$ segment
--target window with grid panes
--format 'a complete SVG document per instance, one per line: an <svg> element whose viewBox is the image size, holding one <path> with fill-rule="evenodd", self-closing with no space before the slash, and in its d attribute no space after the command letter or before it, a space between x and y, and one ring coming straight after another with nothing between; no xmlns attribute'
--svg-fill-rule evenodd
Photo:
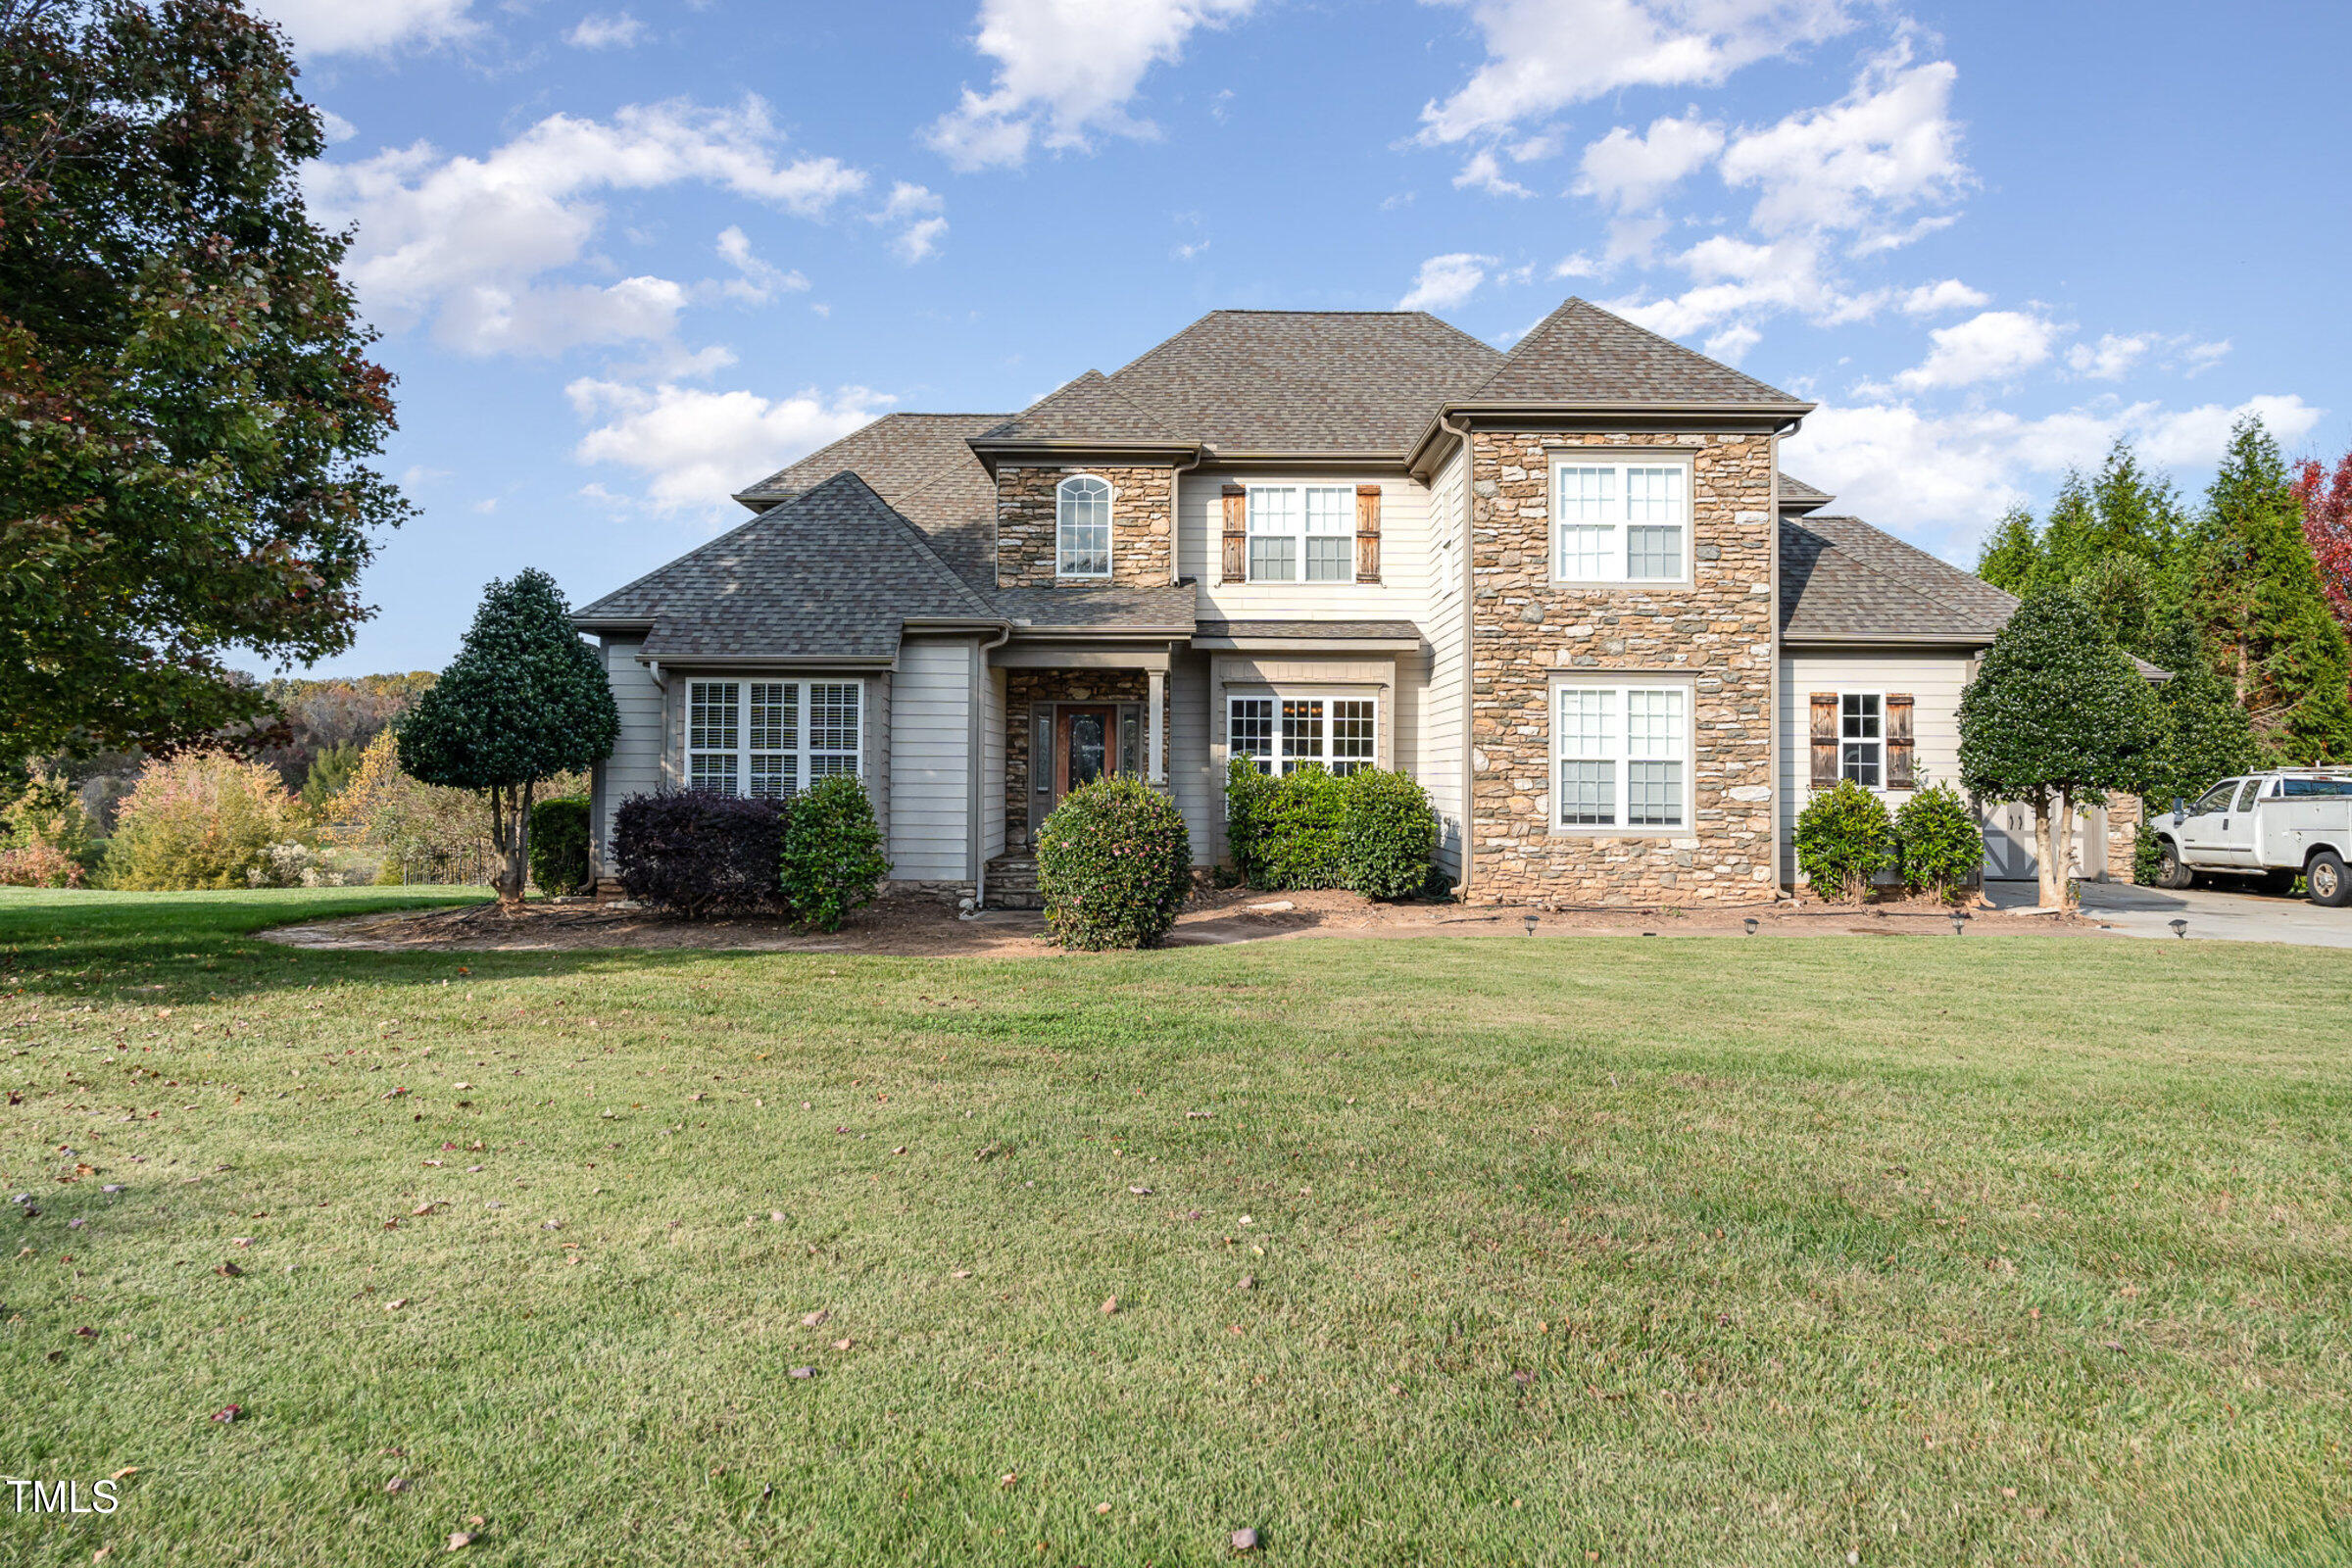
<svg viewBox="0 0 2352 1568"><path fill-rule="evenodd" d="M1354 488L1350 485L1252 485L1248 488L1248 576L1250 581L1352 582L1354 578Z"/></svg>
<svg viewBox="0 0 2352 1568"><path fill-rule="evenodd" d="M1687 577L1690 524L1690 466L1682 461L1604 461L1578 455L1556 457L1551 466L1554 580L1572 582L1674 581Z"/></svg>
<svg viewBox="0 0 2352 1568"><path fill-rule="evenodd" d="M1557 824L1564 827L1687 828L1690 822L1690 696L1684 687L1576 684L1559 686L1554 693L1553 733Z"/></svg>
<svg viewBox="0 0 2352 1568"><path fill-rule="evenodd" d="M1839 699L1840 776L1872 789L1880 787L1884 779L1884 742L1882 699L1879 694L1842 694Z"/></svg>
<svg viewBox="0 0 2352 1568"><path fill-rule="evenodd" d="M696 681L689 682L687 738L688 785L693 790L768 799L789 799L814 780L837 772L858 773L862 717L862 683L855 681Z"/></svg>
<svg viewBox="0 0 2352 1568"><path fill-rule="evenodd" d="M1062 480L1056 490L1056 573L1065 577L1108 577L1111 571L1111 489L1105 480L1090 475L1078 475Z"/></svg>
<svg viewBox="0 0 2352 1568"><path fill-rule="evenodd" d="M1369 699L1288 698L1229 698L1229 755L1251 759L1260 772L1289 774L1304 763L1317 763L1342 776L1377 764L1377 701Z"/></svg>

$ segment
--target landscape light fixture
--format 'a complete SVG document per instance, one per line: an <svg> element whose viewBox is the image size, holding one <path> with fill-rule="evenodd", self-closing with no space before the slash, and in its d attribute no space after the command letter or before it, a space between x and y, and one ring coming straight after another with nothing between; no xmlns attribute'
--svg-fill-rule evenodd
<svg viewBox="0 0 2352 1568"><path fill-rule="evenodd" d="M1531 909L1523 917L1527 935L1531 937L1535 934L1539 923L1539 914Z"/></svg>
<svg viewBox="0 0 2352 1568"><path fill-rule="evenodd" d="M1966 923L1971 917L1966 909L1953 908L1949 915L1955 936L1964 935Z"/></svg>
<svg viewBox="0 0 2352 1568"><path fill-rule="evenodd" d="M2185 919L2177 917L2167 923L2177 938L2184 938L2187 926Z"/></svg>
<svg viewBox="0 0 2352 1568"><path fill-rule="evenodd" d="M1755 935L1759 928L1759 921L1755 916L1744 917L1743 924L1746 935L1751 936Z"/></svg>

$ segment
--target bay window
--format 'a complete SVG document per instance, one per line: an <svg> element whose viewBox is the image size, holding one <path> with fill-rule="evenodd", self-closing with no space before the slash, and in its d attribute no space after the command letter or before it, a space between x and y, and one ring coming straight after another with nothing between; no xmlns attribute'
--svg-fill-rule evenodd
<svg viewBox="0 0 2352 1568"><path fill-rule="evenodd" d="M1568 453L1553 458L1550 480L1553 526L1553 578L1565 582L1683 581L1689 578L1691 509L1691 466L1678 457L1617 460Z"/></svg>
<svg viewBox="0 0 2352 1568"><path fill-rule="evenodd" d="M1315 763L1340 776L1377 765L1377 701L1372 699L1230 697L1228 742L1230 756L1250 759L1261 773L1291 773L1303 764Z"/></svg>
<svg viewBox="0 0 2352 1568"><path fill-rule="evenodd" d="M1352 485L1285 484L1248 486L1248 580L1286 582L1352 582L1355 575L1355 491Z"/></svg>
<svg viewBox="0 0 2352 1568"><path fill-rule="evenodd" d="M859 774L863 684L856 681L747 680L696 680L689 682L686 746L688 787L694 791L787 800L817 779L836 773Z"/></svg>
<svg viewBox="0 0 2352 1568"><path fill-rule="evenodd" d="M1690 830L1691 815L1690 800L1690 692L1681 685L1574 683L1557 686L1553 695L1554 797L1558 828L1618 828L1630 831Z"/></svg>

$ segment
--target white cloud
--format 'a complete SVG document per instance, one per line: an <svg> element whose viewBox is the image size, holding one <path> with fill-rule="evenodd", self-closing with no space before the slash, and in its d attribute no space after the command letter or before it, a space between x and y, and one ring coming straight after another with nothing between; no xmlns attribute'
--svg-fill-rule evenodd
<svg viewBox="0 0 2352 1568"><path fill-rule="evenodd" d="M1767 235L1812 230L1867 228L1882 235L1886 216L1952 197L1967 183L1968 172L1958 153L1958 128L1947 113L1956 71L1948 61L1910 66L1906 49L1874 60L1847 96L1832 106L1793 113L1766 129L1740 132L1724 151L1720 168L1727 184L1757 187L1759 195L1750 220Z"/></svg>
<svg viewBox="0 0 2352 1568"><path fill-rule="evenodd" d="M1520 122L1544 117L1626 87L1716 84L1747 64L1795 50L1847 29L1852 20L1847 0L1450 0L1465 6L1484 42L1487 59L1451 97L1424 106L1420 140L1439 145L1504 132Z"/></svg>
<svg viewBox="0 0 2352 1568"><path fill-rule="evenodd" d="M409 47L425 47L464 40L480 31L480 24L470 17L468 0L258 0L254 10L284 26L302 56L346 53L379 54Z"/></svg>
<svg viewBox="0 0 2352 1568"><path fill-rule="evenodd" d="M1463 304L1487 278L1487 268L1497 263L1495 257L1467 253L1452 253L1430 258L1421 263L1413 287L1398 301L1397 310L1441 311Z"/></svg>
<svg viewBox="0 0 2352 1568"><path fill-rule="evenodd" d="M1653 121L1645 134L1620 126L1586 147L1573 193L1591 196L1623 210L1648 206L1675 184L1711 162L1724 146L1724 131L1693 113L1682 119L1662 118Z"/></svg>
<svg viewBox="0 0 2352 1568"><path fill-rule="evenodd" d="M1694 284L1679 295L1652 300L1636 297L1608 303L1609 309L1667 336L1684 337L1721 322L1786 312L1799 313L1817 324L1836 325L1868 318L1884 302L1880 293L1851 294L1825 270L1819 244L1810 238L1784 238L1768 244L1714 234L1676 257Z"/></svg>
<svg viewBox="0 0 2352 1568"><path fill-rule="evenodd" d="M1493 149L1484 149L1475 154L1451 181L1455 188L1479 188L1494 196L1532 197L1535 193L1527 187L1507 177L1502 172L1497 154Z"/></svg>
<svg viewBox="0 0 2352 1568"><path fill-rule="evenodd" d="M646 29L643 24L627 12L608 14L600 13L585 16L564 35L565 42L574 47L586 49L632 48L645 37Z"/></svg>
<svg viewBox="0 0 2352 1568"><path fill-rule="evenodd" d="M1925 362L1895 376L1896 385L1913 390L1953 387L2010 375L2047 360L2058 329L2048 320L2024 312L1990 311L1930 333L1932 348Z"/></svg>
<svg viewBox="0 0 2352 1568"><path fill-rule="evenodd" d="M1746 352L1762 340L1762 332L1749 325L1740 322L1706 339L1703 351L1710 357L1727 364L1738 365Z"/></svg>
<svg viewBox="0 0 2352 1568"><path fill-rule="evenodd" d="M2191 344L2183 352L2182 358L2186 368L2183 372L2184 376L2193 376L2211 368L2230 352L2233 344L2226 339L2221 341Z"/></svg>
<svg viewBox="0 0 2352 1568"><path fill-rule="evenodd" d="M2030 418L1999 409L1975 409L1947 415L1925 414L1907 404L1824 405L1785 446L1784 465L1839 497L1839 507L1971 565L1984 534L2010 506L2033 504L2067 467L2094 467L2117 438L2131 439L2143 461L2161 467L2208 466L2222 456L2231 424L2246 414L2260 415L2274 435L2289 446L2314 428L2326 412L2290 395L2255 397L2232 408L2215 404L2170 411L2150 401L2122 406L2102 402Z"/></svg>
<svg viewBox="0 0 2352 1568"><path fill-rule="evenodd" d="M2158 341L2155 335L2144 333L2126 336L2109 333L2101 336L2095 345L2077 343L2068 349L2066 357L2068 368L2077 374L2091 379L2118 380L2142 358Z"/></svg>
<svg viewBox="0 0 2352 1568"><path fill-rule="evenodd" d="M349 140L358 134L357 126L342 116L322 107L318 107L318 112L324 140L330 145Z"/></svg>
<svg viewBox="0 0 2352 1568"><path fill-rule="evenodd" d="M764 304L782 292L806 292L810 286L808 279L799 271L780 269L756 255L742 227L731 225L718 234L714 250L737 270L739 276L721 285L723 294L748 304Z"/></svg>
<svg viewBox="0 0 2352 1568"><path fill-rule="evenodd" d="M1096 132L1148 137L1155 132L1150 122L1132 118L1127 109L1152 66L1177 63L1191 35L1203 26L1216 26L1249 14L1256 0L982 0L975 46L997 63L995 79L986 94L965 87L958 105L930 126L927 142L960 169L1020 165L1036 141L1050 149L1085 149Z"/></svg>
<svg viewBox="0 0 2352 1568"><path fill-rule="evenodd" d="M1933 283L1916 286L1905 293L1898 303L1903 313L1916 317L1932 316L1962 309L1978 309L1989 303L1989 297L1952 277Z"/></svg>
<svg viewBox="0 0 2352 1568"><path fill-rule="evenodd" d="M868 217L877 223L901 225L892 242L894 251L909 265L932 256L950 226L944 215L944 200L925 186L902 180L895 183L890 197L882 209Z"/></svg>
<svg viewBox="0 0 2352 1568"><path fill-rule="evenodd" d="M866 175L831 158L781 159L766 105L753 97L731 110L708 110L681 103L626 107L607 122L553 115L482 158L449 157L421 142L358 162L314 164L305 175L310 194L331 222L356 221L360 233L345 269L371 314L388 326L430 319L437 339L467 352L552 354L576 344L666 336L687 297L684 285L657 277L634 277L608 284L546 281L545 274L582 263L605 219L598 194L700 181L810 218L865 185Z"/></svg>
<svg viewBox="0 0 2352 1568"><path fill-rule="evenodd" d="M664 382L651 387L583 377L566 386L567 395L581 417L599 422L581 440L573 455L583 465L614 465L645 477L644 501L656 510L724 512L728 496L748 482L859 427L885 412L892 399L862 387L840 387L829 397L812 388L774 400L742 390L716 392Z"/></svg>

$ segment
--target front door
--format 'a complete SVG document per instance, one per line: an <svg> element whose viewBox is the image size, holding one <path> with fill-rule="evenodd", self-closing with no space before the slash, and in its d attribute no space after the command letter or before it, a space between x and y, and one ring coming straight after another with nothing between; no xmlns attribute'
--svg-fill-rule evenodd
<svg viewBox="0 0 2352 1568"><path fill-rule="evenodd" d="M1114 707L1063 705L1057 708L1054 727L1055 755L1054 801L1055 805L1071 790L1117 770L1117 710Z"/></svg>

